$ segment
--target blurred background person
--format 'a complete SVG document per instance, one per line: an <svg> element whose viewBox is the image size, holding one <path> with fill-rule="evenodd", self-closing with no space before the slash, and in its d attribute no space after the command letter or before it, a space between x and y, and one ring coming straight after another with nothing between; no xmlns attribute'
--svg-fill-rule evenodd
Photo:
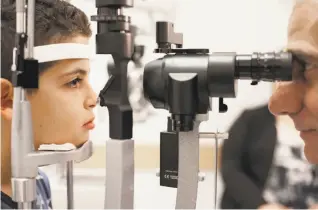
<svg viewBox="0 0 318 210"><path fill-rule="evenodd" d="M221 164L222 176L224 183L224 191L220 205L222 209L281 209L285 208L300 209L304 209L313 208L318 202L318 180L317 171L318 167L309 163L306 159L303 152L303 143L300 138L291 121L286 117L276 117L272 115L266 103L265 105L252 109L245 110L233 124L229 131L229 139L225 141L222 150Z"/></svg>

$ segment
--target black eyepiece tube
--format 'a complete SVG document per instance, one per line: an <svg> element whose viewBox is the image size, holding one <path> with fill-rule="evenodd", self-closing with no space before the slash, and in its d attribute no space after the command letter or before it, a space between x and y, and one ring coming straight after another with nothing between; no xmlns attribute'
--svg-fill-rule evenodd
<svg viewBox="0 0 318 210"><path fill-rule="evenodd" d="M265 53L239 54L228 52L219 52L221 53L203 54L199 55L195 54L183 54L167 55L162 58L152 61L145 65L144 72L144 95L152 104L156 108L172 111L172 109L168 95L173 91L169 89L168 80L170 74L179 74L180 77L186 75L196 74L198 78L197 85L193 87L196 91L197 98L196 113L205 113L210 108L208 97L231 98L235 98L237 90L237 80L251 80L253 85L260 81L274 82L275 81L288 81L292 80L292 68L293 58L292 54L288 52L271 53ZM182 84L187 81L178 79L178 84ZM183 101L184 104L188 105L190 104ZM175 95L171 99L177 98Z"/></svg>
<svg viewBox="0 0 318 210"><path fill-rule="evenodd" d="M235 78L238 79L244 79L260 81L267 81L271 82L278 81L290 81L292 78L292 54L288 52L280 52L278 53L272 52L270 53L255 53L248 55L236 55Z"/></svg>

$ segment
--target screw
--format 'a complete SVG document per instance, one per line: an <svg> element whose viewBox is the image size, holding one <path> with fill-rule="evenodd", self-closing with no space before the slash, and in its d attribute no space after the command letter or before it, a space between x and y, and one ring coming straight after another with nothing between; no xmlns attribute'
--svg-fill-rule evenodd
<svg viewBox="0 0 318 210"><path fill-rule="evenodd" d="M199 176L199 181L203 182L205 179L205 174L200 172L199 171L198 178Z"/></svg>
<svg viewBox="0 0 318 210"><path fill-rule="evenodd" d="M220 139L228 139L229 136L227 132L222 133L218 132L217 133L213 132L200 132L199 134L199 138L202 139L212 138L217 139L215 138Z"/></svg>

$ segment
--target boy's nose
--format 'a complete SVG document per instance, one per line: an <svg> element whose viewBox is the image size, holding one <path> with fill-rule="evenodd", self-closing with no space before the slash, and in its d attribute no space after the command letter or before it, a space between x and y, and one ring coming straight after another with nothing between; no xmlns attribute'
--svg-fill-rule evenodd
<svg viewBox="0 0 318 210"><path fill-rule="evenodd" d="M98 98L97 99L97 94L94 92L92 88L90 90L89 97L86 99L85 104L85 108L88 109L92 109L96 107Z"/></svg>
<svg viewBox="0 0 318 210"><path fill-rule="evenodd" d="M284 82L278 83L274 92L270 99L269 104L269 109L273 115L288 115L298 113L302 108L303 99L304 95L304 86L303 84L292 81L293 82Z"/></svg>

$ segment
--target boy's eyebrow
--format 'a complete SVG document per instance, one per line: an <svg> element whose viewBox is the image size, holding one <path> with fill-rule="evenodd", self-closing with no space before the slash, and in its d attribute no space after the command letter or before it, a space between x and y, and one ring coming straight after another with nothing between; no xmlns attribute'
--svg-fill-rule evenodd
<svg viewBox="0 0 318 210"><path fill-rule="evenodd" d="M74 70L61 75L60 77L64 77L76 74L80 74L84 76L88 74L88 71L80 68L76 68L78 69L74 69Z"/></svg>

